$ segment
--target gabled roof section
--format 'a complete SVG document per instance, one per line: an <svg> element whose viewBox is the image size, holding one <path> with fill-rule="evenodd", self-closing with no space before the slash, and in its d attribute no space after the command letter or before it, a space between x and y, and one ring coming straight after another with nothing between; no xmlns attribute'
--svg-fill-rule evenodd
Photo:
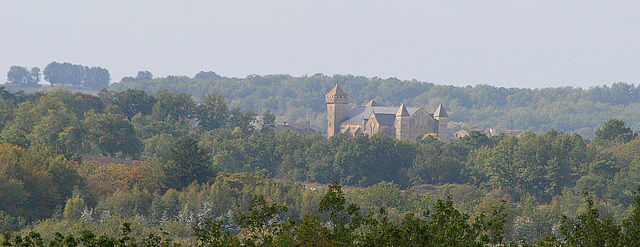
<svg viewBox="0 0 640 247"><path fill-rule="evenodd" d="M374 111L378 118L381 114L389 114L395 118L395 115L398 111L399 107L375 107L357 106L352 108L348 111L347 115L342 123L343 124L361 124L363 120L368 120L372 113ZM417 112L421 108L414 108L408 107L407 110L410 115L412 115Z"/></svg>
<svg viewBox="0 0 640 247"><path fill-rule="evenodd" d="M328 93L327 92L326 97L332 96L336 96L347 97L348 95L340 88L338 84L336 84L334 88Z"/></svg>
<svg viewBox="0 0 640 247"><path fill-rule="evenodd" d="M391 114L377 113L373 111L372 112L369 118L369 121L371 121L375 119L376 122L381 125L394 125L396 119L395 114Z"/></svg>
<svg viewBox="0 0 640 247"><path fill-rule="evenodd" d="M398 113L397 111L396 116L410 116L410 115L407 109L404 104L405 103L402 103L398 110Z"/></svg>
<svg viewBox="0 0 640 247"><path fill-rule="evenodd" d="M433 115L435 117L448 117L448 115L442 104L440 104L436 110Z"/></svg>
<svg viewBox="0 0 640 247"><path fill-rule="evenodd" d="M380 106L373 100L370 101L364 106L369 107L375 107Z"/></svg>
<svg viewBox="0 0 640 247"><path fill-rule="evenodd" d="M384 114L374 113L377 121L380 125L394 125L396 117L392 114Z"/></svg>

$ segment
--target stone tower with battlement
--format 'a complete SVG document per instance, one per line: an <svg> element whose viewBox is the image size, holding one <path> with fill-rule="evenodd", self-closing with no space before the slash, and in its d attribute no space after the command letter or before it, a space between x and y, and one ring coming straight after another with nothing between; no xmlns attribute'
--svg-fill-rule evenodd
<svg viewBox="0 0 640 247"><path fill-rule="evenodd" d="M330 137L340 133L340 124L347 115L348 107L348 95L342 91L342 89L337 85L325 96L327 107L327 118L328 122L327 131L327 136Z"/></svg>

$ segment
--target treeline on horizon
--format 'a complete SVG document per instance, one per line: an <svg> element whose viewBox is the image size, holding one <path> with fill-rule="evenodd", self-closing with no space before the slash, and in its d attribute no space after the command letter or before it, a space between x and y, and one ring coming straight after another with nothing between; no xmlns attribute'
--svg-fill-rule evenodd
<svg viewBox="0 0 640 247"><path fill-rule="evenodd" d="M152 94L164 89L173 92L191 94L198 103L207 93L218 92L228 99L230 106L262 112L268 110L277 116L278 122L308 122L321 133L326 127L326 107L323 96L337 83L350 95L350 102L355 105L363 105L371 99L384 106L397 106L405 102L408 106L423 107L431 113L442 102L450 116L449 129L452 133L460 129L489 128L508 130L530 130L540 134L552 129L570 133L575 132L590 140L596 128L608 119L617 118L624 121L634 129L640 128L640 89L633 84L618 82L607 85L591 87L587 89L568 87L533 89L496 87L488 85L481 85L461 87L435 84L421 81L346 75L329 76L320 74L310 76L294 77L287 75L250 75L244 78L226 77L211 71L198 73L194 77L182 76L170 76L155 79L150 71L139 71L137 75L124 77L117 83L110 84L110 73L104 68L53 62L43 70L44 78L52 85L99 90L105 86L110 90L140 89ZM7 75L7 83L21 85L37 85L40 79L40 69L35 67L30 70L26 67L12 66Z"/></svg>
<svg viewBox="0 0 640 247"><path fill-rule="evenodd" d="M0 194L0 227L19 231L25 235L30 231L40 232L46 241L54 240L56 232L78 236L86 228L100 235L117 236L119 226L125 222L131 222L135 236L147 236L161 226L174 238L190 242L195 237L191 227L202 227L210 217L221 222L220 228L242 238L240 226L233 216L260 194L268 203L286 206L288 210L277 214L292 220L304 219L305 215L317 215L319 202L327 191L325 186L335 181L345 186L345 200L360 207L362 215L379 212L382 205L392 224L400 224L407 214L433 210L439 199L445 201L448 195L465 222L504 205L504 243L542 241L546 236L567 239L558 229L564 224L563 214L579 221L583 212L592 222L606 224L616 235L635 210L633 192L640 186L640 140L635 132L619 119L611 119L600 124L589 143L581 135L552 130L542 134L527 132L518 137L502 136L489 137L474 131L469 136L444 142L429 135L416 144L382 135L338 135L328 139L318 135L301 135L290 131L274 132L275 115L268 111L258 114L253 110L229 107L224 96L216 92L206 94L198 105L190 94L159 90L153 95L141 90L111 91L104 89L97 96L60 90L47 93L12 93L0 89ZM101 164L80 159L82 153L140 160L129 164ZM584 191L590 194L591 206L585 207ZM322 218L319 224L332 229L326 218Z"/></svg>

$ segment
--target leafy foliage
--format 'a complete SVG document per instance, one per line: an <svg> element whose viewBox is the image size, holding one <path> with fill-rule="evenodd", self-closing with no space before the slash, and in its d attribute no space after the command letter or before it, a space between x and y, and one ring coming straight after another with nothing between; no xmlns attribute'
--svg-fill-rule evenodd
<svg viewBox="0 0 640 247"><path fill-rule="evenodd" d="M7 74L7 83L18 84L33 85L37 85L40 80L40 69L37 67L33 67L30 71L26 67L16 66L12 66Z"/></svg>
<svg viewBox="0 0 640 247"><path fill-rule="evenodd" d="M0 92L0 227L22 231L6 241L28 244L50 243L81 244L88 243L166 245L171 244L194 245L351 246L401 246L420 238L426 246L449 245L484 246L488 245L561 246L575 240L575 244L634 244L637 205L631 192L640 186L640 139L623 121L592 113L605 109L632 116L637 99L621 94L636 94L636 87L622 83L585 90L569 88L530 90L481 86L460 88L393 79L317 75L298 78L283 75L228 78L204 71L197 78L179 77L155 78L143 71L136 80L112 88L143 84L143 88L115 91L103 90L96 96L60 90L36 94ZM428 136L416 144L381 135L337 135L328 139L320 135L305 136L291 131L275 132L275 122L302 119L324 123L322 92L337 82L346 87L357 104L374 97L380 104L397 105L400 101L428 106L442 102L449 106L453 129L490 122L492 126L533 126L535 131L546 130L544 134L528 132L516 137L483 135L479 132L444 142ZM584 113L582 107L593 108L587 120L570 115ZM582 207L581 193L584 189L594 196ZM552 126L571 131L578 122L580 134L547 129ZM126 234L118 229L124 222L132 222ZM601 125L591 142L583 137L594 135L595 124ZM153 88L169 81L168 89ZM265 113L259 126L257 111ZM145 162L131 161L141 156Z"/></svg>
<svg viewBox="0 0 640 247"><path fill-rule="evenodd" d="M608 147L614 144L626 143L637 137L637 133L634 133L629 127L625 127L625 123L620 120L616 119L610 119L604 124L602 128L596 129L595 136L591 144L601 147Z"/></svg>
<svg viewBox="0 0 640 247"><path fill-rule="evenodd" d="M112 156L120 153L129 157L135 157L141 152L142 148L140 140L138 139L133 126L123 115L107 113L99 114L100 113L87 112L85 118L82 122L86 129L86 140L92 151L93 149L103 154L107 154Z"/></svg>
<svg viewBox="0 0 640 247"><path fill-rule="evenodd" d="M215 174L210 165L210 157L198 144L196 140L190 138L186 138L178 141L170 153L171 162L164 168L167 180L167 186L180 190L195 181L200 183L205 182L214 177Z"/></svg>
<svg viewBox="0 0 640 247"><path fill-rule="evenodd" d="M600 219L598 211L594 206L594 202L592 197L585 193L586 198L585 202L587 206L586 212L579 215L574 219L564 216L560 230L565 237L565 239L570 246L621 246L621 227L613 223L611 218Z"/></svg>

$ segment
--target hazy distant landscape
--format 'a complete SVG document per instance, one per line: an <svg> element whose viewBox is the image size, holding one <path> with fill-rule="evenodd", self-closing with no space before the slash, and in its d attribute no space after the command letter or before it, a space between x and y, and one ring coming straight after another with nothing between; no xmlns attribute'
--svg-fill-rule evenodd
<svg viewBox="0 0 640 247"><path fill-rule="evenodd" d="M102 246L114 242L152 246L168 245L229 246L245 245L274 246L308 245L312 239L321 239L326 246L416 245L416 236L428 247L436 240L453 245L491 246L497 244L544 246L549 243L566 246L630 244L639 239L634 229L640 222L640 208L634 192L640 185L640 140L635 130L640 110L640 89L632 84L620 83L585 89L568 87L536 89L506 88L485 85L458 87L421 82L347 75L326 76L252 75L245 78L229 78L212 72L156 78L147 70L108 85L91 84L90 67L61 63L51 63L59 67L54 74L49 66L42 71L50 85L38 84L41 74L13 66L0 93L0 228L12 230L1 237L7 244L68 243ZM486 128L529 130L518 136L496 135L488 136L473 130L466 136L445 141L428 134L416 144L382 134L322 136L326 122L325 94L338 83L349 95L352 105L362 105L372 98L381 105L420 105L432 112L439 103L445 105L450 118L449 135L460 129ZM278 128L282 123L309 122L319 133L308 135ZM587 229L607 228L595 234Z"/></svg>
<svg viewBox="0 0 640 247"><path fill-rule="evenodd" d="M515 246L640 246L640 44L639 1L393 1L109 1L80 1L5 1L0 9L0 73L0 243L4 246Z"/></svg>
<svg viewBox="0 0 640 247"><path fill-rule="evenodd" d="M128 89L137 89L152 94L163 88L173 92L190 94L197 103L208 92L219 92L228 100L229 106L252 110L258 113L268 110L275 115L277 123L290 122L310 123L314 129L321 132L326 130L326 107L324 101L324 94L337 84L349 92L351 105L363 105L370 100L374 100L383 106L395 106L405 103L416 107L420 106L432 113L441 102L445 107L450 115L449 129L451 134L458 130L474 128L479 129L491 128L503 130L530 130L540 134L552 129L570 133L575 132L590 140L595 130L605 121L612 118L617 118L626 122L629 127L640 128L640 89L635 85L622 82L588 88L568 87L533 89L512 87L508 88L483 85L461 87L416 81L404 81L393 78L384 79L350 75L337 75L329 76L321 74L301 77L294 77L287 75L252 75L245 78L225 77L210 71L191 76L172 76L161 78L136 78L132 76L106 86L108 90L120 91ZM37 92L39 87L27 87L16 84L7 84L6 88L11 91ZM97 95L99 88L92 89L71 87L70 90ZM52 90L55 88L47 87L43 90Z"/></svg>

